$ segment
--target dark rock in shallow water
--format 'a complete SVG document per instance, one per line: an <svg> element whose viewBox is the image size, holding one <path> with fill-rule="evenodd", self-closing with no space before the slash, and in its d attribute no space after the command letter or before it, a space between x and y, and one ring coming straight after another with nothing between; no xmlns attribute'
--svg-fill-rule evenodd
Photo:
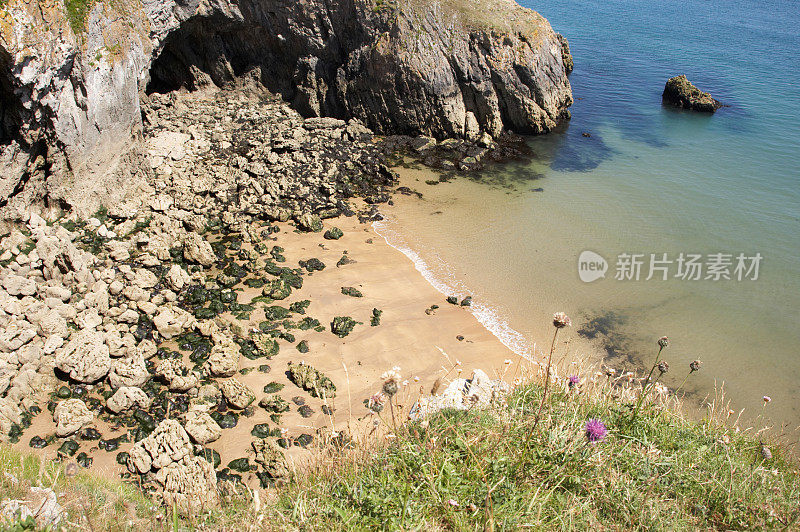
<svg viewBox="0 0 800 532"><path fill-rule="evenodd" d="M687 79L685 75L681 75L669 79L666 83L662 96L662 100L669 104L686 109L703 112L714 112L722 106L722 103L716 100L708 93L702 91L696 87Z"/></svg>

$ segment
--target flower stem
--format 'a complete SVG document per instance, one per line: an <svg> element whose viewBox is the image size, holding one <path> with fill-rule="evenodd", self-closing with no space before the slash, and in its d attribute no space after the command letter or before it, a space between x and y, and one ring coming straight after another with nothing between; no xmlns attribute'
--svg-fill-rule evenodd
<svg viewBox="0 0 800 532"><path fill-rule="evenodd" d="M662 350L663 350L663 346L659 346L655 361L647 377L643 386L643 389L638 400L632 416L632 421L635 420L644 398L648 394L649 388L650 380L658 364Z"/></svg>
<svg viewBox="0 0 800 532"><path fill-rule="evenodd" d="M677 397L678 392L679 392L687 381L689 376L694 372L691 369L679 386L675 391L673 394L673 396Z"/></svg>
<svg viewBox="0 0 800 532"><path fill-rule="evenodd" d="M533 429L535 431L538 425L544 405L546 401L550 380L550 375L551 363L554 350L556 344L556 340L559 329L558 326L555 330L547 363L545 384L542 397L537 414L535 418Z"/></svg>

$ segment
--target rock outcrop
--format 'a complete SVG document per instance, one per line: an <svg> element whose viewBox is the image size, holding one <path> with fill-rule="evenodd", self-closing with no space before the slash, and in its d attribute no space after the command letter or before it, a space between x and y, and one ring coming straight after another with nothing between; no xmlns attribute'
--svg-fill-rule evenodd
<svg viewBox="0 0 800 532"><path fill-rule="evenodd" d="M685 75L681 75L669 79L666 83L662 96L663 101L671 105L695 111L714 113L717 109L721 108L723 104L712 97L709 93L701 91L689 81Z"/></svg>
<svg viewBox="0 0 800 532"><path fill-rule="evenodd" d="M497 137L505 128L528 134L550 131L567 113L572 97L567 75L572 65L567 44L540 15L509 0L484 0L459 4L418 0L403 3L348 0L289 2L274 0L213 1L181 0L146 2L133 11L118 3L96 2L84 21L68 16L64 3L45 4L10 0L4 6L0 45L0 217L24 219L25 208L36 201L89 213L101 203L116 204L122 198L146 187L147 163L132 149L142 128L142 109L150 94L182 88L193 90L247 78L281 95L306 117L331 117L359 121L376 132L466 138ZM175 132L151 152L161 160L180 161L188 134ZM332 127L322 120L316 127Z"/></svg>

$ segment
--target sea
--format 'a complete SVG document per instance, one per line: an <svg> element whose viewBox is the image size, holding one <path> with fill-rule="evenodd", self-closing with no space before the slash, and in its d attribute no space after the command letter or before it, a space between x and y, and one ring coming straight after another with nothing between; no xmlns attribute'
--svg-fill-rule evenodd
<svg viewBox="0 0 800 532"><path fill-rule="evenodd" d="M663 354L671 368L661 381L674 389L688 375L690 361L702 360L702 369L690 376L684 388L687 407L700 413L723 393L731 409L755 426L767 423L796 442L800 423L800 88L800 1L765 1L521 0L520 4L540 12L569 41L574 59L572 119L550 134L526 139L534 157L433 185L438 176L424 168L402 169L402 183L422 193L422 198L400 196L375 228L393 245L407 254L432 284L447 294L472 295L475 315L515 352L529 355L550 347L553 312L565 311L574 321L564 338L574 338L571 348L621 370L649 370L661 335L671 339ZM714 114L701 114L663 106L661 96L667 78L681 74L726 105Z"/></svg>

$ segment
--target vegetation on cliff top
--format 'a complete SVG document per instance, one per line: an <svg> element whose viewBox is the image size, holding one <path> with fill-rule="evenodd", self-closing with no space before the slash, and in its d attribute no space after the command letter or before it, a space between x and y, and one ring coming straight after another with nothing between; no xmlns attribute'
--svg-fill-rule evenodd
<svg viewBox="0 0 800 532"><path fill-rule="evenodd" d="M485 410L447 411L399 429L395 437L349 448L322 448L315 466L270 494L270 500L253 499L248 491L228 490L222 511L188 518L142 503L142 496L132 487L97 480L87 474L68 479L52 474L59 466L48 463L44 477L33 460L5 451L0 454L6 474L0 480L0 491L13 494L20 489L9 480L13 476L47 485L54 477L59 490L65 491L70 523L80 527L92 522L94 529L173 528L183 526L201 529L356 529L497 530L530 527L541 529L584 529L602 526L623 529L673 530L718 529L791 529L799 523L800 476L797 465L782 455L780 447L761 440L766 435L738 429L720 405L711 405L706 420L690 421L656 401L646 403L632 421L630 404L619 398L618 380L611 377L571 384L567 378L555 383L539 423L534 422L543 390L539 385L520 386L504 403Z"/></svg>

